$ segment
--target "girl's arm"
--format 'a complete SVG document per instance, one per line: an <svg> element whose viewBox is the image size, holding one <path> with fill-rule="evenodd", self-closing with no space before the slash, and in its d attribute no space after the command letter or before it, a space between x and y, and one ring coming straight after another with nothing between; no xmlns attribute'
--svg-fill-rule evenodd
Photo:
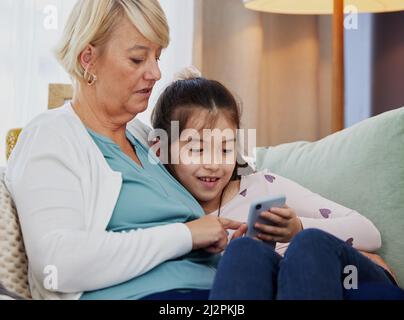
<svg viewBox="0 0 404 320"><path fill-rule="evenodd" d="M268 185L268 192L272 193L286 194L286 204L295 211L296 215L300 218L303 229L312 228L320 229L329 233L352 245L356 248L364 251L373 252L381 247L381 238L380 233L371 221L354 210L345 207L321 196L284 177L270 173L274 178Z"/></svg>

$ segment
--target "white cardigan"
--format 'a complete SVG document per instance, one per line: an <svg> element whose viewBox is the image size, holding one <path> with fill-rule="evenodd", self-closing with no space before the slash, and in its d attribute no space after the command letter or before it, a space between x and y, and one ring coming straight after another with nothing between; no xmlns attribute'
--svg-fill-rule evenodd
<svg viewBox="0 0 404 320"><path fill-rule="evenodd" d="M122 183L121 174L111 170L104 158L69 103L60 108L45 112L33 120L23 131L9 161L5 177L6 184L16 204L29 263L29 279L33 299L79 299L83 291L90 291L118 284L140 275L167 260L177 258L192 251L192 237L190 231L184 224L178 223L141 230L119 233L107 232L106 228L116 204ZM128 130L144 143L147 132L146 126L136 119L128 125Z"/></svg>

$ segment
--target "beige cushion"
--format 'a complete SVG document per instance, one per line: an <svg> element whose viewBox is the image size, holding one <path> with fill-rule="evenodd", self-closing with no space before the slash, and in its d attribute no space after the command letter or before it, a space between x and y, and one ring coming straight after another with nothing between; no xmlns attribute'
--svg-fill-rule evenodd
<svg viewBox="0 0 404 320"><path fill-rule="evenodd" d="M12 292L17 294L22 297L27 299L31 298L29 289L27 272L28 266L20 229L16 212L12 199L4 183L4 175L1 169L0 172L0 283L7 289Z"/></svg>

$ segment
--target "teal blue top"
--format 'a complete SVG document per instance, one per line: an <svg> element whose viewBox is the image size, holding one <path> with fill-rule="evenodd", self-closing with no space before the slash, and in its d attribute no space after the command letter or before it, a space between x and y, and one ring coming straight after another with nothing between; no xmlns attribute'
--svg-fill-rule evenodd
<svg viewBox="0 0 404 320"><path fill-rule="evenodd" d="M148 149L143 145L127 131L126 134L128 139L134 147L142 166L135 163L131 158L121 151L120 147L108 138L88 129L91 136L101 151L112 170L122 173L122 185L119 197L106 230L116 232L145 228L179 222L183 223L203 216L204 212L198 203L186 189L172 176L155 156L151 155L153 161L149 161ZM187 255L177 259L164 262L141 276L136 277L124 283L98 290L84 293L81 298L85 300L92 299L138 299L154 293L176 289L210 289L213 282L219 256L209 254L203 251L194 251Z"/></svg>

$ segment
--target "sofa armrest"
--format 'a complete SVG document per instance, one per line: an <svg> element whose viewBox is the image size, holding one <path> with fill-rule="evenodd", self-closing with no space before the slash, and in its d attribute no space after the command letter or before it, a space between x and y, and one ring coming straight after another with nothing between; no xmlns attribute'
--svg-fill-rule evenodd
<svg viewBox="0 0 404 320"><path fill-rule="evenodd" d="M17 142L19 136L22 130L23 129L18 128L16 129L12 129L7 133L6 140L6 159L8 160L9 156L10 158L11 153L15 146Z"/></svg>

